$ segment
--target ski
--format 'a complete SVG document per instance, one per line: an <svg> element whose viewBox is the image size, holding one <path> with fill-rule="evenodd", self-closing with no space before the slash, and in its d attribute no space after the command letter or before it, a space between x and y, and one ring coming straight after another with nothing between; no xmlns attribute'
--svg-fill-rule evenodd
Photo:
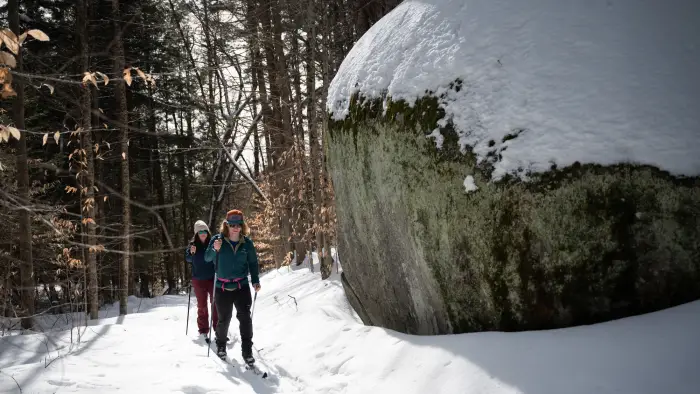
<svg viewBox="0 0 700 394"><path fill-rule="evenodd" d="M250 371L256 375L261 376L264 380L269 376L267 372L263 371L254 364L245 364L245 370ZM214 353L216 357L232 366L238 366L238 361L234 362L234 360L226 355L222 357L215 353Z"/></svg>
<svg viewBox="0 0 700 394"><path fill-rule="evenodd" d="M260 374L262 378L265 379L268 377L268 373L261 370L255 365L253 364L246 364L245 369L248 370L252 371L255 374L260 376Z"/></svg>
<svg viewBox="0 0 700 394"><path fill-rule="evenodd" d="M245 366L245 370L250 371L254 374L258 376L261 376L261 378L265 379L268 377L268 373L264 371L263 371L254 364L244 364ZM229 357L223 356L225 357L218 357L222 360L228 363L233 366L237 366L238 362L228 358Z"/></svg>

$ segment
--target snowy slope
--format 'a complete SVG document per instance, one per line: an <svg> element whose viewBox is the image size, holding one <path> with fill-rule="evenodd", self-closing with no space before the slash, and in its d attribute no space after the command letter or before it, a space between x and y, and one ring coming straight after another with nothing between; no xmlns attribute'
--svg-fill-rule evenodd
<svg viewBox="0 0 700 394"><path fill-rule="evenodd" d="M206 347L196 340L195 313L190 313L190 334L184 336L187 296L168 296L142 302L139 312L122 318L113 317L94 322L83 334L80 345L74 338L72 347L69 332L5 337L0 338L0 393L19 393L18 384L25 393L107 393L119 391L130 393L385 393L562 394L619 393L642 394L696 394L700 385L700 301L653 314L596 325L562 330L507 334L501 333L466 334L436 337L417 337L362 325L348 304L337 277L324 282L305 268L297 271L282 270L264 275L261 280L263 286L254 313L256 355L262 367L274 374L267 382L237 367L227 366L214 357L206 358ZM234 334L229 354L239 361L240 343Z"/></svg>
<svg viewBox="0 0 700 394"><path fill-rule="evenodd" d="M520 167L534 171L548 170L553 162L562 167L576 162L610 164L626 161L655 165L674 174L687 175L700 174L700 50L700 2L692 0L407 0L377 23L358 41L342 64L330 87L327 110L340 120L346 116L350 96L356 92L376 98L385 90L394 98L412 102L429 90L439 95L457 78L462 78L465 87L458 93L451 91L443 104L461 135L461 144L473 147L480 161L489 151L507 146L502 159L495 167L494 180ZM504 143L503 137L520 129L525 130L519 137ZM497 142L493 148L488 146L490 140Z"/></svg>

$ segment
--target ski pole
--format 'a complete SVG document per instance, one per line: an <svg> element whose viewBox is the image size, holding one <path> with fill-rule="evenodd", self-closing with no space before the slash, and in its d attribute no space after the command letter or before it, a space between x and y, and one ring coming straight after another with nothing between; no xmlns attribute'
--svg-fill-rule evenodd
<svg viewBox="0 0 700 394"><path fill-rule="evenodd" d="M215 306L215 302L216 294L215 296L217 277L218 267L219 255L217 251L215 266L215 272L213 285L212 292L212 302L210 318L209 331L208 337L209 337L207 356L208 358L211 348L211 334L213 323L213 314Z"/></svg>
<svg viewBox="0 0 700 394"><path fill-rule="evenodd" d="M186 332L186 336L188 333L189 317L190 313L191 299L191 293L192 285L190 284L188 292L188 308L187 315Z"/></svg>
<svg viewBox="0 0 700 394"><path fill-rule="evenodd" d="M253 303L251 311L251 322L252 322L255 306L255 302L257 298L257 292L255 292Z"/></svg>
<svg viewBox="0 0 700 394"><path fill-rule="evenodd" d="M212 290L212 302L210 318L209 330L208 337L208 348L207 357L209 357L210 349L211 351L211 334L213 323L213 313L215 306L215 300L216 296L215 294L217 278L217 274L215 272L214 281L214 282ZM217 261L218 259L218 254L217 256Z"/></svg>

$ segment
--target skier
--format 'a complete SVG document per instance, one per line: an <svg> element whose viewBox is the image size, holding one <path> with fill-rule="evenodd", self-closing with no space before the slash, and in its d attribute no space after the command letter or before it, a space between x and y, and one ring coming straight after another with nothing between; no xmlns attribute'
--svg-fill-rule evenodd
<svg viewBox="0 0 700 394"><path fill-rule="evenodd" d="M213 328L216 329L218 321L216 308L213 301L214 275L214 265L205 261L205 253L210 241L212 237L209 229L206 223L199 219L194 225L194 237L185 250L185 259L192 265L192 277L191 284L194 290L197 302L197 323L200 336L204 338L208 344L210 339L207 336L209 331L208 298L211 303Z"/></svg>
<svg viewBox="0 0 700 394"><path fill-rule="evenodd" d="M239 210L230 210L221 225L220 233L213 236L206 251L205 260L216 264L215 302L219 320L215 330L217 350L217 355L224 360L226 356L226 350L227 334L234 306L239 324L242 352L242 357L247 364L252 366L255 361L252 354L252 344L253 330L251 316L251 308L252 300L250 287L248 281L248 275L250 274L252 285L257 293L260 289L257 253L253 241L249 238L250 230L244 219L243 213Z"/></svg>

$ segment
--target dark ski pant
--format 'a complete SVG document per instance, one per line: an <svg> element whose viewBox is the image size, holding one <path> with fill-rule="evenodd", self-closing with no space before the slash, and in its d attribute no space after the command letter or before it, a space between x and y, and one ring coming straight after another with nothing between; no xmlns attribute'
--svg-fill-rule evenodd
<svg viewBox="0 0 700 394"><path fill-rule="evenodd" d="M196 279L192 278L192 286L194 290L197 302L197 324L199 333L208 334L209 332L209 325L208 302L213 302L213 291L214 281L213 279L207 280ZM218 321L216 307L212 304L212 315L213 329L216 329Z"/></svg>
<svg viewBox="0 0 700 394"><path fill-rule="evenodd" d="M239 322L239 327L241 340L242 354L244 358L252 356L252 344L253 330L251 316L251 307L252 301L251 290L249 286L242 286L241 288L230 291L221 289L221 287L216 287L215 302L218 315L218 323L216 327L216 343L220 346L225 346L229 327L232 316L234 305L236 310L236 317Z"/></svg>

